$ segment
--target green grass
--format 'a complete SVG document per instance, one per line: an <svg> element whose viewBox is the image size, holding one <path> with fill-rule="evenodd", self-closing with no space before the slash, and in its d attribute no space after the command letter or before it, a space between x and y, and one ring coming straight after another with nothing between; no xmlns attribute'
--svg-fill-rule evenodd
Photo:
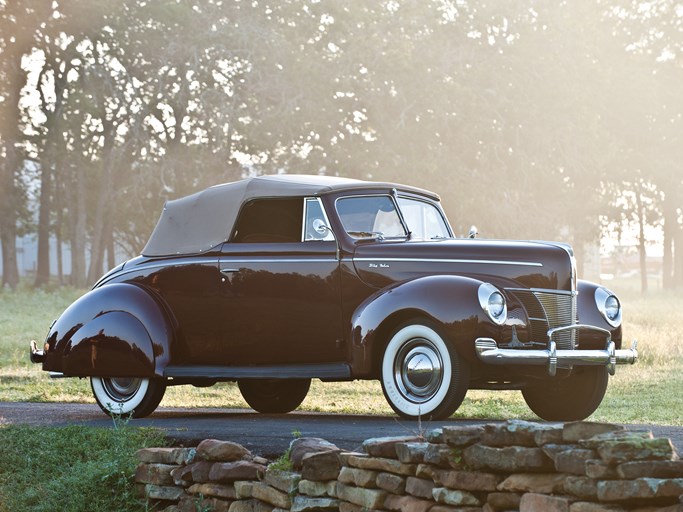
<svg viewBox="0 0 683 512"><path fill-rule="evenodd" d="M161 434L151 429L132 428L119 423L115 429L106 429L78 426L59 428L42 428L22 426L7 426L0 429L0 512L26 511L39 512L120 512L146 510L145 502L136 495L133 479L137 462L134 454L140 447L163 446L165 442Z"/></svg>
<svg viewBox="0 0 683 512"><path fill-rule="evenodd" d="M634 366L618 366L616 376L612 378L604 401L591 420L625 423L645 423L654 422L673 425L683 425L680 398L683 394L683 316L680 312L683 301L683 291L653 291L642 297L630 282L608 284L620 297L624 305L624 332L625 346L634 338L639 340L640 361ZM52 380L37 366L28 362L28 340L35 339L41 344L51 322L82 292L72 289L59 289L51 292L17 291L0 291L0 401L94 402L87 380L71 379ZM315 380L300 410L355 414L393 414L383 396L380 385L376 382L323 383ZM483 391L471 390L455 416L459 418L481 418L500 419L515 418L536 419L527 407L518 391ZM247 407L235 384L227 383L207 388L184 386L169 388L160 406L195 407Z"/></svg>
<svg viewBox="0 0 683 512"><path fill-rule="evenodd" d="M30 364L27 358L29 340L34 339L41 345L53 320L57 318L73 301L85 292L74 288L64 287L49 291L21 289L14 291L0 289L0 368L28 368Z"/></svg>

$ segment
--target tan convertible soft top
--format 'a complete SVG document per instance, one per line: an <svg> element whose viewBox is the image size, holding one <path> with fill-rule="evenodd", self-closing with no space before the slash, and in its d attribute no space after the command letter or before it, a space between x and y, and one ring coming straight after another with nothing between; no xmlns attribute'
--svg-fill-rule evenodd
<svg viewBox="0 0 683 512"><path fill-rule="evenodd" d="M145 247L142 254L149 257L192 254L205 252L228 240L241 205L248 200L258 197L292 197L315 196L336 190L383 187L394 188L416 192L438 200L438 196L431 192L412 187L388 183L381 183L336 177L300 175L278 175L249 178L240 181L214 186L189 196L175 200L168 201L165 205L160 218Z"/></svg>

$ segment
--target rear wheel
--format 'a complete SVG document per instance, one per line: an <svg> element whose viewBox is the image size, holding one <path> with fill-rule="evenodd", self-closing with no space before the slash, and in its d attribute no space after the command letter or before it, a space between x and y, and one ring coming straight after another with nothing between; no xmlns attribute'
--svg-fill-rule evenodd
<svg viewBox="0 0 683 512"><path fill-rule="evenodd" d="M599 406L606 392L608 381L608 373L606 368L601 366L587 366L574 369L569 377L561 380L546 380L526 387L521 391L527 404L533 412L541 418L548 421L576 421L585 419L593 413Z"/></svg>
<svg viewBox="0 0 683 512"><path fill-rule="evenodd" d="M243 397L250 407L261 413L287 413L297 408L304 400L309 390L311 381L310 379L245 379L238 381L238 386Z"/></svg>
<svg viewBox="0 0 683 512"><path fill-rule="evenodd" d="M381 371L381 381L384 394L389 404L396 413L405 418L414 419L420 417L428 419L443 419L452 415L461 404L465 396L469 382L469 370L445 336L441 334L438 326L430 322L419 320L414 320L401 325L394 332L384 352Z"/></svg>
<svg viewBox="0 0 683 512"><path fill-rule="evenodd" d="M164 395L166 387L166 381L162 379L134 378L125 377L90 377L91 389L99 407L107 414L111 416L118 415L135 418L139 418L147 416L153 412L159 404Z"/></svg>

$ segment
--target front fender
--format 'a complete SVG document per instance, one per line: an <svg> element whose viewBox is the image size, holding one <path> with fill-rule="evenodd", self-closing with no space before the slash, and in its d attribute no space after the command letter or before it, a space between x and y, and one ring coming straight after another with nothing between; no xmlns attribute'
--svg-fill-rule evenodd
<svg viewBox="0 0 683 512"><path fill-rule="evenodd" d="M622 342L622 330L621 325L615 328L607 322L598 309L595 300L595 291L603 286L592 282L583 280L578 280L577 285L578 295L577 299L578 317L578 323L585 325L589 325L599 327L608 330L612 333L611 338L615 343L617 349L621 348ZM605 348L605 336L589 331L578 331L578 344L580 348L588 348L601 349Z"/></svg>
<svg viewBox="0 0 683 512"><path fill-rule="evenodd" d="M377 292L366 299L354 312L351 319L351 362L354 376L360 377L371 376L377 371L379 359L391 333L399 324L411 318L419 317L431 320L439 324L447 334L454 347L462 357L472 364L479 364L474 347L474 340L484 335L498 339L500 327L492 323L479 304L477 292L483 281L462 276L444 275L422 277L393 285Z"/></svg>
<svg viewBox="0 0 683 512"><path fill-rule="evenodd" d="M67 376L137 377L161 377L170 357L173 334L173 330L162 306L152 294L143 287L128 283L116 283L94 289L75 301L53 324L46 339L43 369L62 373Z"/></svg>

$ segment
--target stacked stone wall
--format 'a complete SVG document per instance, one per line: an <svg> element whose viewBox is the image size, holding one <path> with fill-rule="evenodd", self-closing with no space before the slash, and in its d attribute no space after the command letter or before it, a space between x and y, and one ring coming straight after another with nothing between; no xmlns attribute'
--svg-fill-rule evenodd
<svg viewBox="0 0 683 512"><path fill-rule="evenodd" d="M270 464L234 442L205 440L196 448L153 448L140 451L136 480L153 509L169 512L204 512L209 510L232 512L328 511L351 512L380 511L431 512L564 511L568 512L633 511L683 512L683 464L669 439L655 439L649 431L628 431L617 425L583 422L552 425L512 420L505 423L482 426L450 426L413 436L370 439L363 443L361 452L345 452L323 439L303 438L294 440L286 456L277 464Z"/></svg>

